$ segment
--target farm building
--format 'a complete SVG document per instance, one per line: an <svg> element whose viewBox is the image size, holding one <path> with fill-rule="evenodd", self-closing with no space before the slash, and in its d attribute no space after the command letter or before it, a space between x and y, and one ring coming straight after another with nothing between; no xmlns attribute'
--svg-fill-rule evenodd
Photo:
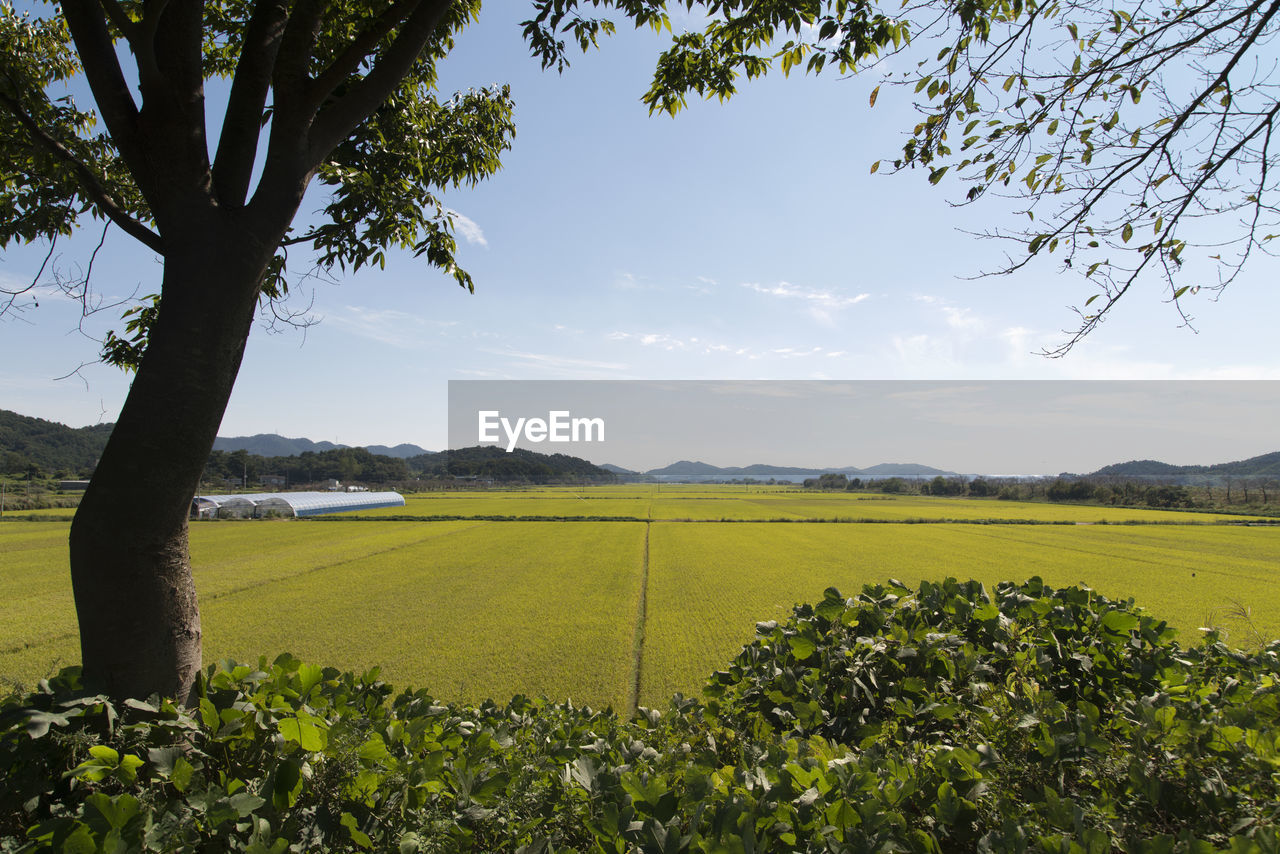
<svg viewBox="0 0 1280 854"><path fill-rule="evenodd" d="M192 498L191 519L207 519L228 516L239 518L261 517L271 514L292 517L308 516L357 511L371 508L405 506L404 497L394 492L333 493L329 492L284 492L229 495L199 495Z"/></svg>

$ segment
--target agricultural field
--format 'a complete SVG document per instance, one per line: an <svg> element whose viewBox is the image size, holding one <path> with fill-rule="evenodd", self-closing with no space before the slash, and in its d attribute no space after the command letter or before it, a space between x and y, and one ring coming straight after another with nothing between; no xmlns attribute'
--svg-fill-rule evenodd
<svg viewBox="0 0 1280 854"><path fill-rule="evenodd" d="M1252 626L1266 639L1280 635L1280 529L1236 527L1171 526L894 525L830 525L658 523L651 525L647 613L640 704L661 706L673 692L697 692L708 673L723 667L752 636L755 621L784 620L795 603L820 601L823 589L832 585L847 595L894 577L913 587L923 579L974 578L988 585L1039 576L1053 586L1085 584L1112 598L1130 598L1179 629L1184 640L1194 640L1207 622L1227 628L1229 640L1249 645L1257 640L1247 621L1229 615L1237 604L1252 609Z"/></svg>
<svg viewBox="0 0 1280 854"><path fill-rule="evenodd" d="M441 697L472 702L524 693L604 706L663 705L672 692L694 693L751 638L755 621L784 618L795 603L818 600L829 585L849 594L893 576L911 585L924 578L975 578L985 583L1039 576L1052 585L1086 583L1108 596L1133 599L1194 639L1206 623L1226 628L1229 641L1247 646L1280 633L1280 527L1213 524L1230 518L1210 514L907 496L819 495L781 488L674 487L665 485L410 495L406 507L343 515L348 521L272 520L192 523L191 548L208 658L250 661L288 651L304 660L359 671L378 665L388 682L426 688ZM65 521L6 521L0 525L0 679L29 683L78 660L78 637L67 568ZM605 521L489 521L481 517L599 518ZM456 521L383 521L385 515L464 517Z"/></svg>
<svg viewBox="0 0 1280 854"><path fill-rule="evenodd" d="M525 692L624 707L634 683L632 661L642 575L645 526L640 523L575 523L568 532L537 523L454 522L338 524L268 521L191 525L192 561L201 602L205 652L210 661L226 658L252 662L287 651L305 660L360 671L382 664L384 678L401 685L427 686L442 696L477 701ZM0 559L7 569L0 576L0 676L29 683L78 660L78 641L65 552L67 525L56 523L16 523L0 526Z"/></svg>
<svg viewBox="0 0 1280 854"><path fill-rule="evenodd" d="M561 490L556 492L470 493L431 493L406 496L406 505L402 507L379 508L362 511L355 515L375 517L398 516L495 516L608 517L647 518L649 502L645 497L633 495L602 496L578 491Z"/></svg>
<svg viewBox="0 0 1280 854"><path fill-rule="evenodd" d="M1133 508L1004 501L993 499L951 498L845 493L817 494L788 487L738 486L636 485L582 488L567 487L514 491L424 493L406 496L406 506L359 511L358 516L491 516L608 517L653 520L694 521L855 521L882 522L917 521L1009 521L1051 523L1166 523L1215 522L1243 518L1204 512L1183 512Z"/></svg>

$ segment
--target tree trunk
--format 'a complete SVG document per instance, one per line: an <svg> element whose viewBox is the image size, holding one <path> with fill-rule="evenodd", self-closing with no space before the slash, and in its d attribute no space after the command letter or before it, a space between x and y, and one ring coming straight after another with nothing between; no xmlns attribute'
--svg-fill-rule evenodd
<svg viewBox="0 0 1280 854"><path fill-rule="evenodd" d="M210 452L241 363L269 250L209 215L174 239L167 234L161 303L148 345L121 412L72 524L70 539L71 578L79 623L85 686L118 698L161 695L189 702L202 663L200 614L188 554L189 506Z"/></svg>

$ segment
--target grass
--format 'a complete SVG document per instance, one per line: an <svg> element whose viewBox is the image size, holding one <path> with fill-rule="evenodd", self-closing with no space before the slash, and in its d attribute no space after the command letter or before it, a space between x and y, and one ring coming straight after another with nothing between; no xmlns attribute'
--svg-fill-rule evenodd
<svg viewBox="0 0 1280 854"><path fill-rule="evenodd" d="M694 692L750 638L755 621L785 616L795 602L817 600L828 585L849 593L894 575L909 584L950 575L990 583L1039 575L1053 585L1085 583L1114 598L1132 598L1189 634L1207 622L1220 623L1237 643L1280 634L1280 529L1202 524L1224 519L1216 515L978 500L807 493L786 490L662 486L418 495L395 515L634 517L654 522L379 521L375 510L360 524L278 521L193 523L191 549L209 661L289 651L304 659L359 671L378 664L388 680L427 688L442 697L473 702L520 693L619 707L629 704L635 684L636 653L642 653L638 701L660 706L673 691ZM66 555L67 522L0 524L0 677L29 683L79 659L79 644ZM649 564L642 649L637 631L647 533ZM899 524L920 521L1008 519L1042 524ZM881 524L771 524L752 520L806 521L859 518ZM1238 615L1238 605L1251 609L1249 621Z"/></svg>

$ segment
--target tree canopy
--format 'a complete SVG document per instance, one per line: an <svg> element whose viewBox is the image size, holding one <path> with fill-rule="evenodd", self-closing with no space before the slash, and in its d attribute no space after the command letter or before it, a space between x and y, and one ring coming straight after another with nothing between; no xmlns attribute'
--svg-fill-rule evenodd
<svg viewBox="0 0 1280 854"><path fill-rule="evenodd" d="M0 188L0 245L66 236L86 220L108 221L162 257L167 254L165 232L196 193L224 210L243 210L266 220L314 180L329 192L316 224L280 235L261 290L267 301L287 294L289 248L306 245L321 267L357 270L370 263L383 264L390 249L408 249L472 289L471 277L455 263L451 213L439 196L442 189L475 183L496 171L514 133L509 90L500 86L441 96L435 92L436 62L451 50L454 34L478 15L479 1L322 4L276 2L196 4L181 16L163 3L64 3L59 14L39 16L0 4L0 153L12 172ZM128 368L138 367L159 294L131 310L124 335L108 337L105 359ZM219 139L207 140L206 86L229 80ZM82 109L64 87L75 75L83 75L92 89L97 110ZM120 66L115 47L122 42L137 61L136 82Z"/></svg>

